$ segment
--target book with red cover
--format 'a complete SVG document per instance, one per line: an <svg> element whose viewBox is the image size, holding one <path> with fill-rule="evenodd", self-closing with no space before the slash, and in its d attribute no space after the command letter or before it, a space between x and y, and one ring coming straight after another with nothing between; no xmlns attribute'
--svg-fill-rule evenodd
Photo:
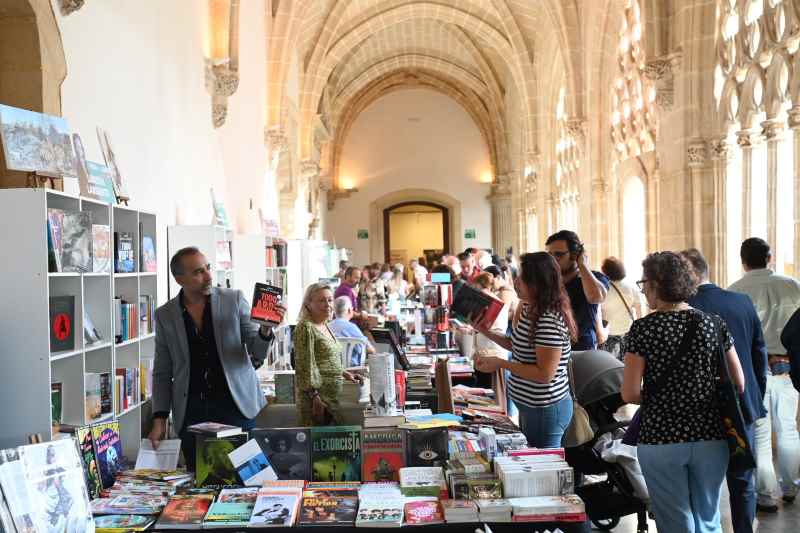
<svg viewBox="0 0 800 533"><path fill-rule="evenodd" d="M413 501L406 503L404 508L405 514L405 525L427 525L444 523L444 514L440 502L437 500L429 501Z"/></svg>
<svg viewBox="0 0 800 533"><path fill-rule="evenodd" d="M478 317L483 313L481 323L486 329L490 329L505 304L504 302L495 296L488 294L469 285L464 285L456 294L450 312L458 318L470 323L474 323L474 317Z"/></svg>
<svg viewBox="0 0 800 533"><path fill-rule="evenodd" d="M283 295L283 290L270 284L256 283L255 285L251 311L251 320L272 326L276 326L282 322L283 318L282 313L277 309L277 305L281 302Z"/></svg>
<svg viewBox="0 0 800 533"><path fill-rule="evenodd" d="M362 456L362 475L361 480L365 482L378 481L399 481L399 469L405 467L404 436L403 430L396 428L377 428L375 429L363 429L361 438Z"/></svg>
<svg viewBox="0 0 800 533"><path fill-rule="evenodd" d="M156 525L156 529L201 529L203 520L214 500L214 494L201 494L199 495L177 495L170 498Z"/></svg>

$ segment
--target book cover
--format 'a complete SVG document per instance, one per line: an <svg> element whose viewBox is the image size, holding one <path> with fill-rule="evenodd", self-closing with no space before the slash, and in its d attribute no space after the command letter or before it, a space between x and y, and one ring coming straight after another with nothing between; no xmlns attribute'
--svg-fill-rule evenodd
<svg viewBox="0 0 800 533"><path fill-rule="evenodd" d="M264 492L262 491L258 495L251 515L249 525L255 527L291 527L295 522L300 495L294 494L272 494Z"/></svg>
<svg viewBox="0 0 800 533"><path fill-rule="evenodd" d="M311 428L312 454L312 481L360 481L361 470L360 426L328 426Z"/></svg>
<svg viewBox="0 0 800 533"><path fill-rule="evenodd" d="M231 250L229 241L216 241L216 258L217 268L226 270L232 268Z"/></svg>
<svg viewBox="0 0 800 533"><path fill-rule="evenodd" d="M75 336L74 332L75 322L75 296L51 296L49 302L50 345L51 352L66 351L75 349Z"/></svg>
<svg viewBox="0 0 800 533"><path fill-rule="evenodd" d="M267 459L262 449L256 440L250 439L242 446L229 453L230 460L243 484L247 486L259 486L265 481L273 481L278 479L274 469Z"/></svg>
<svg viewBox="0 0 800 533"><path fill-rule="evenodd" d="M473 287L467 284L462 287L456 294L450 311L455 317L470 323L482 313L484 313L480 323L488 329L493 324L504 304L502 300Z"/></svg>
<svg viewBox="0 0 800 533"><path fill-rule="evenodd" d="M503 497L502 484L500 480L495 478L496 479L469 479L467 482L469 499L475 500L482 499L499 499Z"/></svg>
<svg viewBox="0 0 800 533"><path fill-rule="evenodd" d="M90 425L76 429L76 436L87 489L90 498L95 498L99 497L102 487L95 454L94 449L94 443Z"/></svg>
<svg viewBox="0 0 800 533"><path fill-rule="evenodd" d="M93 252L92 268L93 272L102 273L106 273L111 272L111 260L110 227L106 225L92 224L92 254Z"/></svg>
<svg viewBox="0 0 800 533"><path fill-rule="evenodd" d="M302 509L300 519L300 525L311 526L350 526L354 525L358 506L358 495L340 495L332 491L306 491L302 499Z"/></svg>
<svg viewBox="0 0 800 533"><path fill-rule="evenodd" d="M404 432L396 428L383 428L381 429L364 429L361 436L362 452L362 481L399 481L399 470L405 466L404 437Z"/></svg>
<svg viewBox="0 0 800 533"><path fill-rule="evenodd" d="M156 525L156 529L199 529L214 499L214 494L200 494L196 495L177 495L170 498Z"/></svg>
<svg viewBox="0 0 800 533"><path fill-rule="evenodd" d="M356 521L356 527L401 527L403 518L404 508L404 502L402 498L397 499L385 500L380 502L374 500L360 503Z"/></svg>
<svg viewBox="0 0 800 533"><path fill-rule="evenodd" d="M133 233L127 232L114 232L114 248L115 272L120 273L131 273L136 271L136 266L134 244L134 237Z"/></svg>
<svg viewBox="0 0 800 533"><path fill-rule="evenodd" d="M207 437L203 435L197 435L196 458L196 486L205 487L222 488L239 486L240 482L236 470L232 464L228 455L247 441L247 434L241 434L222 438Z"/></svg>
<svg viewBox="0 0 800 533"><path fill-rule="evenodd" d="M406 467L400 470L400 485L402 493L406 496L426 496L447 498L447 486L445 481L444 472L441 467Z"/></svg>
<svg viewBox="0 0 800 533"><path fill-rule="evenodd" d="M306 428L266 428L252 430L250 434L260 445L265 452L268 460L273 467L279 479L289 480L294 479L300 479L307 480L311 478L310 430Z"/></svg>
<svg viewBox="0 0 800 533"><path fill-rule="evenodd" d="M87 421L91 421L100 417L102 412L101 397L101 388L100 375L95 373L89 373L84 375L85 389L85 417Z"/></svg>
<svg viewBox="0 0 800 533"><path fill-rule="evenodd" d="M95 524L95 533L124 533L132 531L146 531L156 520L151 516L125 514L117 515L111 515L97 516L94 518Z"/></svg>
<svg viewBox="0 0 800 533"><path fill-rule="evenodd" d="M141 243L141 263L140 272L157 272L157 259L155 245L153 238L148 235L143 235Z"/></svg>
<svg viewBox="0 0 800 533"><path fill-rule="evenodd" d="M293 370L291 371L275 371L274 375L275 385L275 399L273 403L280 404L295 404L295 392L294 388L295 378L295 374Z"/></svg>
<svg viewBox="0 0 800 533"><path fill-rule="evenodd" d="M91 427L95 453L102 486L104 488L110 488L114 483L117 473L121 471L123 465L122 444L119 432L119 421L96 424Z"/></svg>
<svg viewBox="0 0 800 533"><path fill-rule="evenodd" d="M102 336L97 329L93 322L87 309L84 307L83 321L84 339L87 345L91 345L102 340Z"/></svg>
<svg viewBox="0 0 800 533"><path fill-rule="evenodd" d="M113 408L112 401L112 378L110 372L99 373L100 395L100 403L101 415L111 414Z"/></svg>
<svg viewBox="0 0 800 533"><path fill-rule="evenodd" d="M114 191L113 177L111 171L106 165L87 160L85 161L86 169L86 178L85 191L83 183L81 186L81 195L97 199L112 205L116 203L116 197Z"/></svg>
<svg viewBox="0 0 800 533"><path fill-rule="evenodd" d="M423 467L440 466L444 466L448 458L448 431L446 427L442 428L421 429L407 430L406 437L406 464L409 466L419 466Z"/></svg>
<svg viewBox="0 0 800 533"><path fill-rule="evenodd" d="M283 314L278 310L277 306L281 303L283 295L282 288L263 283L256 283L252 300L251 319L256 322L272 326L276 326L282 322L283 318Z"/></svg>
<svg viewBox="0 0 800 533"><path fill-rule="evenodd" d="M442 508L438 500L432 500L430 501L415 501L407 502L404 507L405 515L405 523L408 525L424 525L439 524L444 522L444 517Z"/></svg>
<svg viewBox="0 0 800 533"><path fill-rule="evenodd" d="M222 490L216 500L211 506L204 520L204 527L229 527L238 526L245 527L249 523L258 494L258 487L245 487L247 488L225 489Z"/></svg>
<svg viewBox="0 0 800 533"><path fill-rule="evenodd" d="M61 272L93 272L92 255L92 247L93 237L91 212L83 212L65 211L63 218Z"/></svg>
<svg viewBox="0 0 800 533"><path fill-rule="evenodd" d="M47 213L48 243L48 272L61 272L61 259L63 247L62 244L62 234L64 211L59 209L52 208L48 208Z"/></svg>
<svg viewBox="0 0 800 533"><path fill-rule="evenodd" d="M55 426L60 425L62 418L62 408L63 382L51 382L51 425Z"/></svg>
<svg viewBox="0 0 800 533"><path fill-rule="evenodd" d="M221 438L241 433L242 431L240 427L213 422L204 422L189 426L187 430L192 433L200 434L217 438Z"/></svg>

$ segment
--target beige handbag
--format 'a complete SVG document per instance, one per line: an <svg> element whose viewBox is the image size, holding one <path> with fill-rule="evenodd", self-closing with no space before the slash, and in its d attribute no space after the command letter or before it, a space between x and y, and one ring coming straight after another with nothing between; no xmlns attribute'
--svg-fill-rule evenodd
<svg viewBox="0 0 800 533"><path fill-rule="evenodd" d="M565 432L562 442L565 448L580 446L588 442L594 438L594 430L591 425L589 417L586 411L578 402L574 392L573 365L573 359L571 356L568 365L568 375L570 392L573 402L573 414L572 419Z"/></svg>

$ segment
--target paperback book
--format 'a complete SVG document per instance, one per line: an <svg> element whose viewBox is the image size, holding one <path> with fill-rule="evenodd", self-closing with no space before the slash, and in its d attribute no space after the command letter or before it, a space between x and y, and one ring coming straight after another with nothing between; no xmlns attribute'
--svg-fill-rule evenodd
<svg viewBox="0 0 800 533"><path fill-rule="evenodd" d="M120 437L118 420L113 422L101 423L91 426L94 449L102 486L104 488L110 488L114 483L117 473L121 471L123 466L122 443Z"/></svg>
<svg viewBox="0 0 800 533"><path fill-rule="evenodd" d="M234 487L240 484L237 472L228 455L247 441L247 434L240 434L223 438L206 437L202 435L197 435L196 458L196 486L201 487L210 487L220 489L228 487Z"/></svg>
<svg viewBox="0 0 800 533"><path fill-rule="evenodd" d="M51 382L51 423L54 427L60 425L62 417L63 386L63 382Z"/></svg>
<svg viewBox="0 0 800 533"><path fill-rule="evenodd" d="M362 452L362 481L399 481L399 470L405 466L404 437L404 432L396 428L383 428L381 429L364 429L361 436Z"/></svg>
<svg viewBox="0 0 800 533"><path fill-rule="evenodd" d="M360 426L329 426L311 428L312 454L312 481L359 481L361 474L361 461Z"/></svg>
<svg viewBox="0 0 800 533"><path fill-rule="evenodd" d="M440 467L407 467L400 470L400 485L403 495L411 497L418 496L441 497L446 499L448 494L443 469Z"/></svg>
<svg viewBox="0 0 800 533"><path fill-rule="evenodd" d="M142 235L141 242L141 259L140 272L157 272L157 259L154 240L150 235Z"/></svg>
<svg viewBox="0 0 800 533"><path fill-rule="evenodd" d="M75 335L74 331L75 323L75 297L70 295L68 296L51 296L49 302L50 347L51 352L56 352L72 350L75 348Z"/></svg>
<svg viewBox="0 0 800 533"><path fill-rule="evenodd" d="M111 256L110 227L105 225L92 224L92 245L93 257L92 266L93 272L102 273L107 273L111 272L112 257Z"/></svg>
<svg viewBox="0 0 800 533"><path fill-rule="evenodd" d="M263 283L256 283L252 300L251 317L252 321L270 326L277 326L283 321L283 315L277 306L282 302L283 292L282 288Z"/></svg>
<svg viewBox="0 0 800 533"><path fill-rule="evenodd" d="M94 441L90 425L76 429L76 436L87 489L89 497L93 499L99 497L102 486L96 458L94 450Z"/></svg>
<svg viewBox="0 0 800 533"><path fill-rule="evenodd" d="M263 451L256 440L252 439L228 454L232 464L243 484L247 486L260 486L265 481L270 481L278 479L274 469L267 459Z"/></svg>
<svg viewBox="0 0 800 533"><path fill-rule="evenodd" d="M157 515L161 513L167 502L167 497L159 495L145 495L127 494L106 498L98 498L91 501L91 507L93 515Z"/></svg>
<svg viewBox="0 0 800 533"><path fill-rule="evenodd" d="M77 272L84 273L93 271L92 254L92 248L93 238L91 213L87 212L64 211L62 233L61 272Z"/></svg>
<svg viewBox="0 0 800 533"><path fill-rule="evenodd" d="M208 436L218 438L222 438L242 433L241 427L212 422L204 422L198 424L192 425L187 428L189 432Z"/></svg>
<svg viewBox="0 0 800 533"><path fill-rule="evenodd" d="M120 273L131 273L136 271L136 265L134 245L134 234L129 232L114 232L114 246L115 272Z"/></svg>
<svg viewBox="0 0 800 533"><path fill-rule="evenodd" d="M299 505L300 495L295 494L270 493L261 488L257 496L249 523L250 527L291 527L295 522Z"/></svg>
<svg viewBox="0 0 800 533"><path fill-rule="evenodd" d="M64 211L59 209L49 208L47 212L48 246L48 272L61 272L62 268L61 261L63 248L62 239L63 221Z"/></svg>
<svg viewBox="0 0 800 533"><path fill-rule="evenodd" d="M263 429L255 429L250 432L251 437L257 441L266 454L267 459L274 469L279 479L285 480L300 479L311 479L310 429L306 428L267 428Z"/></svg>
<svg viewBox="0 0 800 533"><path fill-rule="evenodd" d="M406 503L404 508L405 514L405 523L412 526L421 525L428 525L444 523L444 514L440 502L434 498L430 500L416 501L410 501Z"/></svg>
<svg viewBox="0 0 800 533"><path fill-rule="evenodd" d="M216 500L211 506L204 520L203 528L238 527L247 527L253 512L259 489L255 487L248 487L244 488L223 489Z"/></svg>
<svg viewBox="0 0 800 533"><path fill-rule="evenodd" d="M300 525L305 526L354 526L358 505L358 496L338 494L334 491L305 491L302 501L302 509L300 519Z"/></svg>
<svg viewBox="0 0 800 533"><path fill-rule="evenodd" d="M177 495L170 498L156 525L156 529L201 529L205 515L206 515L214 499L214 494L199 494L195 495Z"/></svg>
<svg viewBox="0 0 800 533"><path fill-rule="evenodd" d="M418 429L406 431L406 464L409 466L422 466L427 467L440 466L444 466L448 459L448 430L445 428Z"/></svg>
<svg viewBox="0 0 800 533"><path fill-rule="evenodd" d="M94 518L95 522L95 533L126 533L132 531L146 531L156 520L151 516L124 514L120 515L113 515L97 516Z"/></svg>
<svg viewBox="0 0 800 533"><path fill-rule="evenodd" d="M488 294L466 283L455 295L450 311L456 318L472 323L480 317L480 324L487 329L491 327L504 306L504 302L498 298Z"/></svg>

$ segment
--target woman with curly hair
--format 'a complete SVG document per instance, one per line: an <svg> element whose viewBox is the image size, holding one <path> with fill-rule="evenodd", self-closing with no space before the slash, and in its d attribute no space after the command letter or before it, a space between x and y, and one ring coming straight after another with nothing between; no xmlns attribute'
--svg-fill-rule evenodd
<svg viewBox="0 0 800 533"><path fill-rule="evenodd" d="M674 532L721 532L719 508L720 492L728 464L728 447L724 437L720 411L715 400L715 379L720 368L719 345L722 341L731 378L740 392L744 391L744 377L732 340L724 321L690 307L686 302L695 292L697 283L690 265L684 257L672 252L650 254L643 262L643 279L637 283L653 312L634 322L627 336L622 397L625 402L641 404L641 421L638 445L638 456L659 530Z"/></svg>
<svg viewBox="0 0 800 533"><path fill-rule="evenodd" d="M515 285L520 302L513 318L513 328L511 337L478 327L478 331L512 353L511 361L495 356L476 356L475 365L477 370L491 373L500 368L509 370L511 374L508 381L509 394L519 409L520 425L531 446L542 448L556 448L561 446L562 437L572 418L573 408L569 390L567 366L571 353L571 341L576 338L577 330L568 297L563 286L560 268L552 256L544 252L523 254L521 258L520 273Z"/></svg>

